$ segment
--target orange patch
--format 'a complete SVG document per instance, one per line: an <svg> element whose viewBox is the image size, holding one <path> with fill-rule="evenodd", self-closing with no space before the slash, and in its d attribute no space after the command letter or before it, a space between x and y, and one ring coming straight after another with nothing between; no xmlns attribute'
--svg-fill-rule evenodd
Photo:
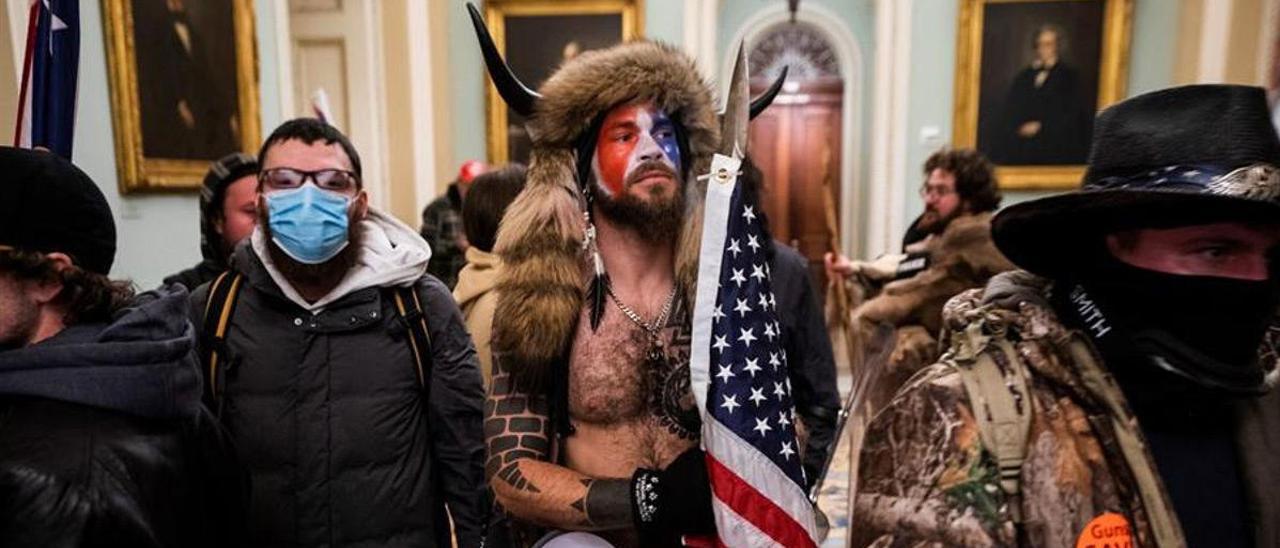
<svg viewBox="0 0 1280 548"><path fill-rule="evenodd" d="M1130 524L1124 516L1116 513L1107 512L1096 517L1087 524L1079 536L1076 544L1076 548L1130 548L1134 547Z"/></svg>

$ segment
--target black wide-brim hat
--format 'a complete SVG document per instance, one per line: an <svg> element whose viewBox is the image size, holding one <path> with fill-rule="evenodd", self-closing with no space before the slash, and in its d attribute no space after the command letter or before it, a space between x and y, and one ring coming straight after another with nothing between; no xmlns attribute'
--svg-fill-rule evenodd
<svg viewBox="0 0 1280 548"><path fill-rule="evenodd" d="M1141 228L1167 228L1228 221L1280 223L1280 139L1271 123L1265 92L1261 88L1231 85L1195 85L1167 89L1133 97L1100 112L1095 123L1089 164L1079 190L1009 206L994 217L991 231L996 245L1013 263L1029 271L1054 279L1072 274L1100 248L1103 235L1121 230Z"/></svg>

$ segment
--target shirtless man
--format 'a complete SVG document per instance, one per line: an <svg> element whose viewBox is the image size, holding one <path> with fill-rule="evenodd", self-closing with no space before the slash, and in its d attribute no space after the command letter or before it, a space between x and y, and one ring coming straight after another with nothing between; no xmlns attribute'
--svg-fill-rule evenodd
<svg viewBox="0 0 1280 548"><path fill-rule="evenodd" d="M568 414L572 435L565 436L558 465L543 448L551 448L548 411L519 387L513 387L509 367L497 368L491 406L487 472L499 503L520 519L562 530L594 530L617 545L633 544L644 511L632 508L633 490L669 483L680 487L680 499L661 502L680 507L678 513L662 507L662 515L705 531L710 528L710 494L701 452L697 449L700 423L689 386L689 319L675 283L675 241L684 212L681 158L670 119L650 102L623 104L608 111L596 137L591 172L592 212L600 257L608 274L604 305L597 329L592 329L591 306L582 308L568 358ZM667 466L683 454L687 455L678 470ZM695 524L688 519L700 514L709 519ZM522 433L536 424L544 426L537 433ZM519 414L501 413L523 405ZM677 525L662 521L663 530ZM657 540L646 536L646 546Z"/></svg>
<svg viewBox="0 0 1280 548"><path fill-rule="evenodd" d="M696 265L697 230L689 228L698 210L695 174L705 173L718 142L710 94L690 59L672 47L639 41L584 54L567 62L534 94L519 84L493 48L477 12L472 15L495 85L512 108L526 115L534 144L527 187L504 217L495 248L507 267L499 282L493 344L496 367L486 411L485 431L489 453L485 471L498 501L515 522L557 531L590 531L617 546L678 545L681 536L713 533L714 525L704 456L698 447L701 428L688 377L690 331L689 302ZM526 543L539 538L537 533L519 539Z"/></svg>

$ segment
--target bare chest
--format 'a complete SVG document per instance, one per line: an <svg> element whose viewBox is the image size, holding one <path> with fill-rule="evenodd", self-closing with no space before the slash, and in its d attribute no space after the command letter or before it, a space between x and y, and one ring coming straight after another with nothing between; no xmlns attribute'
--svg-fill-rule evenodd
<svg viewBox="0 0 1280 548"><path fill-rule="evenodd" d="M681 310L661 333L655 344L648 334L615 309L607 308L598 329L593 332L584 310L572 348L569 367L569 410L573 422L600 427L629 423L654 424L680 438L695 439L700 428L688 376L688 336Z"/></svg>

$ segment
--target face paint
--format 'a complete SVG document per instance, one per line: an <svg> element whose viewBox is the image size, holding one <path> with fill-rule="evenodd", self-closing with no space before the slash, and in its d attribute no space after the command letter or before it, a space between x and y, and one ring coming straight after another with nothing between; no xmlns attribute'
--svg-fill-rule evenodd
<svg viewBox="0 0 1280 548"><path fill-rule="evenodd" d="M681 169L681 160L674 124L667 115L650 104L632 104L616 107L606 115L598 135L593 166L594 174L602 189L611 196L625 190L629 178L637 174L636 168L648 162L659 162L677 174Z"/></svg>

